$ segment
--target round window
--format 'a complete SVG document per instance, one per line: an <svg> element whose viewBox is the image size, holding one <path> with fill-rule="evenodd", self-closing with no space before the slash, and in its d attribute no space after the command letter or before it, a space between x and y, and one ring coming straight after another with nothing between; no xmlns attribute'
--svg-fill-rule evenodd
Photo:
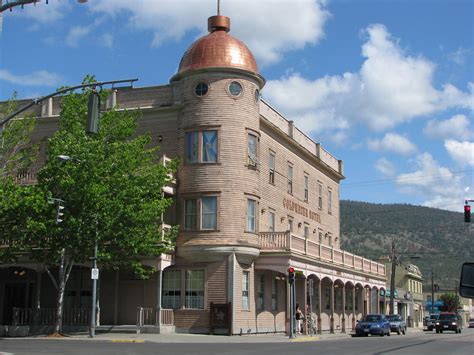
<svg viewBox="0 0 474 355"><path fill-rule="evenodd" d="M255 92L255 101L258 103L260 99L260 93L258 89L256 89Z"/></svg>
<svg viewBox="0 0 474 355"><path fill-rule="evenodd" d="M242 91L242 87L240 83L233 81L229 86L229 92L234 96L238 96L240 95Z"/></svg>
<svg viewBox="0 0 474 355"><path fill-rule="evenodd" d="M199 83L195 88L195 94L200 97L205 95L208 91L208 85L205 83Z"/></svg>

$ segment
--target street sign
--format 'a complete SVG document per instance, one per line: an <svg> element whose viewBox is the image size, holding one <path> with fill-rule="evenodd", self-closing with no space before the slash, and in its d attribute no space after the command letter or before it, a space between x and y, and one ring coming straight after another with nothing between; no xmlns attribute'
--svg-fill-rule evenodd
<svg viewBox="0 0 474 355"><path fill-rule="evenodd" d="M99 269L97 268L92 268L91 271L91 279L95 280L99 279Z"/></svg>

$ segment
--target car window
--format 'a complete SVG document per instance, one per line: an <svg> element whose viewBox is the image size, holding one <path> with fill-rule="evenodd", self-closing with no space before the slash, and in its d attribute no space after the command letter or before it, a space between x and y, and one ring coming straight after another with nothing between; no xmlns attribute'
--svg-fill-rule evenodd
<svg viewBox="0 0 474 355"><path fill-rule="evenodd" d="M439 320L453 320L453 321L457 320L457 316L456 315L446 314L441 314L439 318Z"/></svg>
<svg viewBox="0 0 474 355"><path fill-rule="evenodd" d="M387 317L389 321L400 321L402 320L400 315L388 315Z"/></svg>
<svg viewBox="0 0 474 355"><path fill-rule="evenodd" d="M375 315L366 315L363 319L364 322L380 322L381 320L381 316Z"/></svg>

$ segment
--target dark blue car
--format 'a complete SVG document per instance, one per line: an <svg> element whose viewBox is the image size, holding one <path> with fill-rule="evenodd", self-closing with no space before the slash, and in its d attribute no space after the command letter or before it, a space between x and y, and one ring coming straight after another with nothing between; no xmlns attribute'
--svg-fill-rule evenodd
<svg viewBox="0 0 474 355"><path fill-rule="evenodd" d="M385 335L390 336L390 324L387 318L382 314L367 314L359 321L357 323L354 336L361 336L376 335L383 336Z"/></svg>

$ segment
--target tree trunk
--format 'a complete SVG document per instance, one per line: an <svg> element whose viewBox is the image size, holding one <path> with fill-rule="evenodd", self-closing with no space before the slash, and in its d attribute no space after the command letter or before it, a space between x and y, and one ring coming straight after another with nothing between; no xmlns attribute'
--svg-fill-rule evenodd
<svg viewBox="0 0 474 355"><path fill-rule="evenodd" d="M63 304L64 298L64 294L66 281L65 264L65 249L63 248L61 252L61 260L59 268L58 285L57 303L56 314L56 321L54 330L54 334L60 334L62 329Z"/></svg>

